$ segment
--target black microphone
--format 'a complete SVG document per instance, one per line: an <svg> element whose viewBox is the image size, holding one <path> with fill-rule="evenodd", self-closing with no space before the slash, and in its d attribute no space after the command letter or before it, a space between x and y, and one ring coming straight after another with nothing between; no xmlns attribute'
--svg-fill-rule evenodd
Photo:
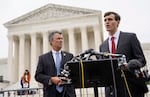
<svg viewBox="0 0 150 97"><path fill-rule="evenodd" d="M139 68L143 66L143 65L140 61L136 59L133 59L129 61L128 64L128 68L131 69L141 69Z"/></svg>
<svg viewBox="0 0 150 97"><path fill-rule="evenodd" d="M89 53L92 55L100 55L102 54L94 50Z"/></svg>
<svg viewBox="0 0 150 97"><path fill-rule="evenodd" d="M91 49L86 50L78 55L80 56L84 56L86 54L93 53L91 52L95 50L93 49L89 48Z"/></svg>

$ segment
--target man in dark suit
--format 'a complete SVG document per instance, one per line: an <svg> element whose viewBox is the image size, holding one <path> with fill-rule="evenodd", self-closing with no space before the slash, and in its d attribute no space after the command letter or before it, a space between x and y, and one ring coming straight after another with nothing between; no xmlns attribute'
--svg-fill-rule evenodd
<svg viewBox="0 0 150 97"><path fill-rule="evenodd" d="M43 84L43 97L76 97L74 88L71 84L65 85L63 85L63 80L65 80L65 77L58 77L58 75L60 75L61 70L59 69L63 69L64 65L67 61L69 61L73 58L73 54L61 50L63 41L63 37L61 32L57 31L55 31L50 33L49 38L50 45L52 46L52 50L49 52L40 56L39 55L39 59L35 76L36 81L37 81ZM59 63L57 62L60 61ZM58 53L58 57L57 55Z"/></svg>
<svg viewBox="0 0 150 97"><path fill-rule="evenodd" d="M106 52L113 53L122 54L126 56L126 59L128 64L125 65L125 69L127 70L124 70L128 85L129 89L130 92L127 91L127 87L126 86L125 81L121 75L122 75L120 70L118 70L118 73L119 75L116 83L117 97L144 97L144 93L148 91L143 89L145 88L144 83L142 83L143 85L140 84L140 82L133 73L129 72L128 70L132 69L132 67L138 69L144 66L145 66L146 62L141 46L139 41L136 36L137 35L133 33L123 32L118 30L118 28L120 21L121 18L119 14L115 12L113 12L109 11L111 12L106 12L104 15L104 22L106 30L109 32L109 36L100 46L100 52ZM106 87L105 90L106 97L115 97L114 87L113 86L111 87ZM130 74L132 75L133 74L132 78L130 75ZM114 39L111 38L114 37ZM115 50L115 51L113 50L114 48ZM131 95L128 94L132 93L131 94Z"/></svg>

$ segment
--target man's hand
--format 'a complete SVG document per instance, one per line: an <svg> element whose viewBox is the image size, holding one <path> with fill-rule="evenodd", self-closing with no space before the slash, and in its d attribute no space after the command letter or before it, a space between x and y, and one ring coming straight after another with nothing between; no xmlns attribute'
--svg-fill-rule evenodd
<svg viewBox="0 0 150 97"><path fill-rule="evenodd" d="M63 83L63 79L65 79L65 77L59 77L55 76L57 77L51 77L51 82L55 84L56 85L62 85Z"/></svg>

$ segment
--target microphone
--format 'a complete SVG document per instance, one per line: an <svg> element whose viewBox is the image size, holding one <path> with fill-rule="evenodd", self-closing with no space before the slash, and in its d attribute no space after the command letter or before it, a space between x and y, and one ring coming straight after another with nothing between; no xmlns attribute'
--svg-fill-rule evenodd
<svg viewBox="0 0 150 97"><path fill-rule="evenodd" d="M134 74L137 78L141 78L145 77L144 73L141 71L140 67L144 66L143 65L140 61L136 59L133 59L128 62L128 66L127 66L129 71Z"/></svg>
<svg viewBox="0 0 150 97"><path fill-rule="evenodd" d="M84 55L89 54L95 49L91 49L91 48L87 50L86 50L83 52L79 54L73 58L72 59L71 61L80 61L80 59L84 59L86 56Z"/></svg>
<svg viewBox="0 0 150 97"><path fill-rule="evenodd" d="M139 68L143 66L143 65L140 61L136 59L133 59L128 62L128 68L130 69L134 69L132 70L137 69L141 69Z"/></svg>
<svg viewBox="0 0 150 97"><path fill-rule="evenodd" d="M94 50L93 51L92 50L90 54L93 55L102 55L100 53Z"/></svg>
<svg viewBox="0 0 150 97"><path fill-rule="evenodd" d="M94 50L94 49L89 48L91 49L86 50L78 55L80 56L84 56L86 54L92 53Z"/></svg>
<svg viewBox="0 0 150 97"><path fill-rule="evenodd" d="M98 54L105 56L106 57L111 56L120 57L124 55L122 54L114 54L106 52L101 52Z"/></svg>

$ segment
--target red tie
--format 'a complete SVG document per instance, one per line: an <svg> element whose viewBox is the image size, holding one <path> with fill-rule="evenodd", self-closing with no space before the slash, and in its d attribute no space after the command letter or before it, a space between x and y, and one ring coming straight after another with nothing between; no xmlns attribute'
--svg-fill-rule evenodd
<svg viewBox="0 0 150 97"><path fill-rule="evenodd" d="M116 37L111 37L112 45L112 54L115 54L116 52L115 43L114 38Z"/></svg>

